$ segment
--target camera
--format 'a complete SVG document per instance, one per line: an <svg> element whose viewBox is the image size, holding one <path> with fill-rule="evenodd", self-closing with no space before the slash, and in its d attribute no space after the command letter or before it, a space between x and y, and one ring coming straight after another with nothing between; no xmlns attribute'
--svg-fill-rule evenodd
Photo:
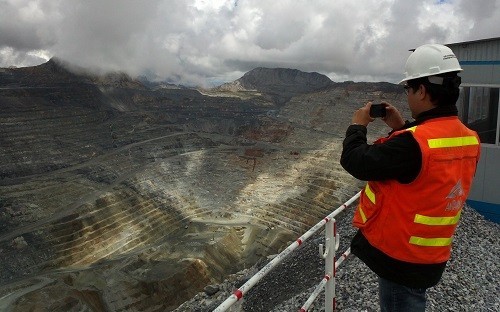
<svg viewBox="0 0 500 312"><path fill-rule="evenodd" d="M386 108L385 104L372 104L370 108L370 114L369 112L370 117L375 118L381 117L385 117L386 115Z"/></svg>

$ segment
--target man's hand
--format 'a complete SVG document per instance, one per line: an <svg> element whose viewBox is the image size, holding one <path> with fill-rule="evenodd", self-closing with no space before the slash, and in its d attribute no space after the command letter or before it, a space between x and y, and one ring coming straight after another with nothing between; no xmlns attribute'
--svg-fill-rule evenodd
<svg viewBox="0 0 500 312"><path fill-rule="evenodd" d="M386 116L381 119L393 130L398 130L402 128L406 124L397 108L393 106L386 102L382 102L386 107Z"/></svg>
<svg viewBox="0 0 500 312"><path fill-rule="evenodd" d="M352 124L356 124L366 126L371 122L375 120L374 118L370 117L369 112L370 112L371 102L369 102L364 106L355 111L352 117Z"/></svg>
<svg viewBox="0 0 500 312"><path fill-rule="evenodd" d="M398 130L404 127L405 123L400 113L397 108L386 102L382 102L386 108L386 117L381 118L390 128L394 130ZM360 108L354 112L352 119L352 124L356 124L366 126L371 122L372 122L376 119L370 117L369 113L372 102L368 102L366 105Z"/></svg>

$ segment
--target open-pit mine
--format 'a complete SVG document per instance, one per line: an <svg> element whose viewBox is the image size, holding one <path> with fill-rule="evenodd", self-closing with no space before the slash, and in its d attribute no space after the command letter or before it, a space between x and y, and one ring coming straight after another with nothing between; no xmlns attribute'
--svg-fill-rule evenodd
<svg viewBox="0 0 500 312"><path fill-rule="evenodd" d="M69 70L58 61L52 60L36 67L0 69L0 311L171 311L202 290L205 286L222 281L227 275L251 266L278 252L358 191L361 183L347 174L339 165L342 140L353 111L367 101L388 101L402 109L403 93L397 86L386 83L334 83L323 75L287 69L256 69L233 83L207 90L144 83L122 74L99 76ZM380 129L372 127L370 135L385 134L380 122Z"/></svg>

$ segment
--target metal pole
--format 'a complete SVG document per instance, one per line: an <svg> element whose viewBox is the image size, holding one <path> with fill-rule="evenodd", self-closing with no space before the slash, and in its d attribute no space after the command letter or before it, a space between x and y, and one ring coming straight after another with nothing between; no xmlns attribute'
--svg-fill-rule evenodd
<svg viewBox="0 0 500 312"><path fill-rule="evenodd" d="M325 312L333 312L334 308L335 288L334 266L335 260L335 252L336 238L335 234L336 226L336 222L333 217L326 225L325 238L325 243L327 246L327 250L325 256L325 275L332 277L327 281L325 291Z"/></svg>
<svg viewBox="0 0 500 312"><path fill-rule="evenodd" d="M304 304L299 311L300 312L307 312L310 307L325 287L326 283L332 278L326 274L325 276L322 280L317 286L306 302Z"/></svg>
<svg viewBox="0 0 500 312"><path fill-rule="evenodd" d="M318 285L305 303L299 311L300 312L307 312L310 307L316 299L317 297L325 287L327 283L332 277L329 275L325 275L324 277ZM350 254L350 248L348 248L340 257L335 263L334 269L334 273L337 269ZM322 246L320 243L320 253L322 257L324 255ZM334 301L333 308L334 308L334 310L336 305ZM325 311L328 306L330 306L325 304ZM336 246L336 249L338 249L338 246ZM326 297L326 292L325 295Z"/></svg>

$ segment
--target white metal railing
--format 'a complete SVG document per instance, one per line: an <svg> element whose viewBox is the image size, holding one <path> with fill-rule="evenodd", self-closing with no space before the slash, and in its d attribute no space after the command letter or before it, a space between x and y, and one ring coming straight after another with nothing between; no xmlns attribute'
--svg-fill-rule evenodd
<svg viewBox="0 0 500 312"><path fill-rule="evenodd" d="M334 299L334 278L336 269L350 253L349 249L345 252L339 260L334 264L335 251L338 247L338 241L336 233L336 223L334 218L346 208L359 198L361 192L359 192L343 204L297 239L295 242L290 245L274 258L258 272L216 308L213 312L220 312L225 311L244 296L247 292L289 254L296 249L326 224L331 224L326 228L327 236L326 246L326 250L323 254L323 245L320 246L320 252L322 256L326 258L326 262L325 267L326 273L324 278L310 297L311 301L310 305L322 290L326 284L328 299L325 298L325 303L328 300L333 304L332 309L335 304ZM317 292L312 300L311 297ZM328 306L325 304L325 309ZM308 311L306 309L302 311Z"/></svg>
<svg viewBox="0 0 500 312"><path fill-rule="evenodd" d="M337 234L336 221L334 217L326 223L325 240L326 250L323 252L323 245L319 244L319 256L325 259L325 275L313 292L298 312L306 312L324 288L326 287L325 292L325 312L334 312L336 304L335 289L335 278L337 269L340 265L350 254L350 247L345 251L337 261L335 261L335 253L339 247L340 239Z"/></svg>

